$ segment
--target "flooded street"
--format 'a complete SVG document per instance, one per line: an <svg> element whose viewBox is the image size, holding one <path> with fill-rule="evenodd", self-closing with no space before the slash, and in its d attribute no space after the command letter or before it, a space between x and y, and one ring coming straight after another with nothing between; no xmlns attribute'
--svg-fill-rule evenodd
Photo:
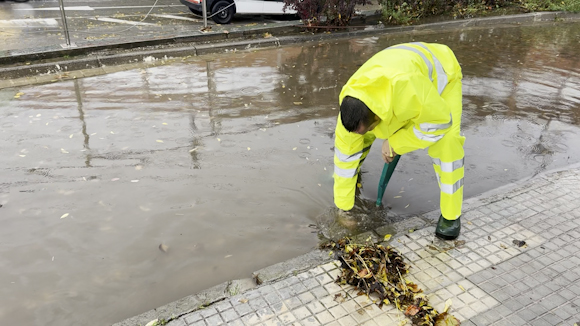
<svg viewBox="0 0 580 326"><path fill-rule="evenodd" d="M116 322L231 279L250 277L251 272L307 252L317 246L317 217L332 207L333 136L340 89L354 71L373 54L393 44L412 41L438 42L450 45L462 65L464 77L464 110L462 130L466 137L466 198L544 171L580 162L580 106L580 24L559 23L528 27L491 28L342 40L233 54L191 58L181 63L136 69L101 76L0 91L1 159L0 206L0 325L104 325ZM386 223L438 208L438 186L426 150L403 155L382 202L392 208L371 223ZM362 198L374 206L381 169L380 147L375 144L363 168Z"/></svg>

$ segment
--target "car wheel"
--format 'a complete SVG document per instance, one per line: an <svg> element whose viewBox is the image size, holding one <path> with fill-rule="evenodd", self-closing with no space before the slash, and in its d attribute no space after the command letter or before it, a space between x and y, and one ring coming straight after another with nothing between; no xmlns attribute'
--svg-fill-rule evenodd
<svg viewBox="0 0 580 326"><path fill-rule="evenodd" d="M225 0L221 0L216 2L216 3L212 8L212 13L213 17L211 18L218 24L228 24L232 21L234 14L234 5L231 5L231 2Z"/></svg>
<svg viewBox="0 0 580 326"><path fill-rule="evenodd" d="M199 16L203 16L203 15L202 11L196 10L192 8L189 8L192 13Z"/></svg>

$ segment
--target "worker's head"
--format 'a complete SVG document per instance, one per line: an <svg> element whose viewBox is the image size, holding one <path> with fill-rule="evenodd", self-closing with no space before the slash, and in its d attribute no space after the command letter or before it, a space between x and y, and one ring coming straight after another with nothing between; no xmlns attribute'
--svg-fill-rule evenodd
<svg viewBox="0 0 580 326"><path fill-rule="evenodd" d="M341 121L347 131L363 135L367 132L374 129L381 121L379 117L375 114L360 100L353 97L347 96L343 98L340 108Z"/></svg>

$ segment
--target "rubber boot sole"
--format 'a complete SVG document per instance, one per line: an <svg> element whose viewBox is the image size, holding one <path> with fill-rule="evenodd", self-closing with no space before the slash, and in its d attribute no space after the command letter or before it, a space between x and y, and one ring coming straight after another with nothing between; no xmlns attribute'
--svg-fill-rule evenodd
<svg viewBox="0 0 580 326"><path fill-rule="evenodd" d="M458 236L445 235L438 233L436 233L436 236L441 239L446 240L454 240L458 238Z"/></svg>

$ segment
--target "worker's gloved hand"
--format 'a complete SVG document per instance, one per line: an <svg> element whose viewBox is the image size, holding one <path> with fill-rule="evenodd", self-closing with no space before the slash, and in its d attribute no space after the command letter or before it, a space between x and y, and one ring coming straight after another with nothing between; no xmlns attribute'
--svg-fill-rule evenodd
<svg viewBox="0 0 580 326"><path fill-rule="evenodd" d="M396 155L397 155L393 149L390 145L388 140L386 140L383 142L382 149L382 156L385 163L391 163Z"/></svg>

